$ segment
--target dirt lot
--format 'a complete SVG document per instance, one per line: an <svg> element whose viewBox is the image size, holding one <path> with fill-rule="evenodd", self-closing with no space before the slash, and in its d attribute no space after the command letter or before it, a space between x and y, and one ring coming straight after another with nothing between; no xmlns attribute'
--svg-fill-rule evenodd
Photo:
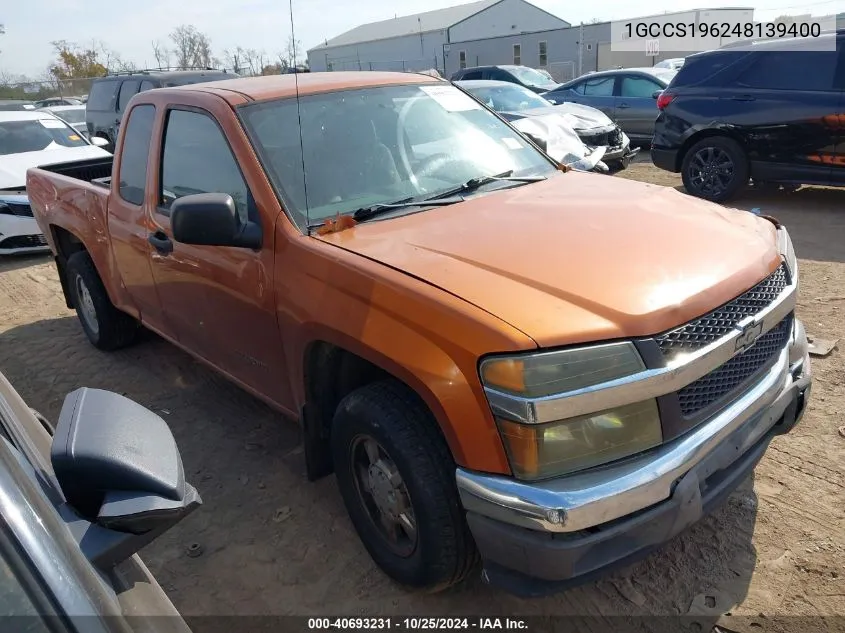
<svg viewBox="0 0 845 633"><path fill-rule="evenodd" d="M332 479L307 485L296 427L152 334L133 348L114 354L102 354L88 344L73 313L64 308L58 281L49 259L40 257L0 261L0 368L32 406L55 419L65 394L78 386L100 387L120 392L159 412L170 425L179 443L189 476L204 497L205 507L144 551L144 558L179 609L186 615L233 614L402 614L549 615L578 614L661 615L703 611L734 614L721 620L727 625L748 614L738 629L770 630L773 615L845 615L845 440L836 430L845 423L845 371L840 350L813 363L816 380L809 412L791 435L776 439L753 478L719 511L640 564L598 582L544 599L525 601L500 594L475 580L440 596L411 594L392 584L375 568L352 530ZM804 189L793 194L765 197L746 195L736 206L761 208L788 224L802 264L799 312L812 336L845 339L845 191ZM677 187L680 181L643 161L631 166L622 176ZM200 557L187 557L186 548L195 541L205 549Z"/></svg>

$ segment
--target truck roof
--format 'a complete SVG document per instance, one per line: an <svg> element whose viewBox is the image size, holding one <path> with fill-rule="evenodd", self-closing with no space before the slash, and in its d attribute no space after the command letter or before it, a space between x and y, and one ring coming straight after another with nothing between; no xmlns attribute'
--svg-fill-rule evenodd
<svg viewBox="0 0 845 633"><path fill-rule="evenodd" d="M300 95L314 94L339 90L401 84L441 83L445 81L426 74L395 72L351 71L304 73L262 76L200 83L176 87L168 89L183 91L212 90L226 99L225 92L231 91L232 101L244 96L258 101L294 96L298 90Z"/></svg>

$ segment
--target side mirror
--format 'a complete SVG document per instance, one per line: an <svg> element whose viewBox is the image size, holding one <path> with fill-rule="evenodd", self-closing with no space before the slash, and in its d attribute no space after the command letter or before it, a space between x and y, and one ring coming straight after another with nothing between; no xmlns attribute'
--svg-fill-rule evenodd
<svg viewBox="0 0 845 633"><path fill-rule="evenodd" d="M107 567L126 559L199 507L202 502L198 493L186 480L179 450L168 426L159 416L131 400L115 393L82 387L65 397L52 442L51 457L54 472L68 505L75 515L68 525L83 551L95 564Z"/></svg>
<svg viewBox="0 0 845 633"><path fill-rule="evenodd" d="M262 239L260 225L253 222L242 222L238 213L236 205L231 195L222 193L204 193L184 196L177 199L171 205L171 225L174 239L185 244L238 247L257 249L261 247Z"/></svg>
<svg viewBox="0 0 845 633"><path fill-rule="evenodd" d="M652 93L652 98L655 99L660 98L658 97L662 94L663 90L657 90Z"/></svg>
<svg viewBox="0 0 845 633"><path fill-rule="evenodd" d="M104 138L96 136L90 139L92 144L98 147L105 147L109 145L109 141Z"/></svg>

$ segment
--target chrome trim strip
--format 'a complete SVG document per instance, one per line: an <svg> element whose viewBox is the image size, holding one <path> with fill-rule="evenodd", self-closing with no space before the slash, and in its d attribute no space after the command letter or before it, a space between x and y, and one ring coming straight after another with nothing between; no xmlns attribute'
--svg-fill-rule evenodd
<svg viewBox="0 0 845 633"><path fill-rule="evenodd" d="M611 381L569 392L541 398L523 398L503 393L489 387L484 387L493 414L527 424L536 424L555 421L604 410L660 396L677 391L721 366L737 353L737 341L742 335L742 329L751 323L762 322L763 326L760 335L765 334L782 321L796 306L796 287L794 283L785 288L774 302L753 316L747 317L738 323L735 330L706 347L687 354L676 356L666 367L651 369Z"/></svg>
<svg viewBox="0 0 845 633"><path fill-rule="evenodd" d="M465 509L518 526L552 532L573 532L614 520L663 501L671 496L673 483L702 460L735 430L773 404L779 395L793 383L788 370L789 349L784 347L775 364L761 380L736 401L710 420L686 435L640 456L614 464L546 481L529 483L502 476L481 474L458 468L456 476L462 503Z"/></svg>

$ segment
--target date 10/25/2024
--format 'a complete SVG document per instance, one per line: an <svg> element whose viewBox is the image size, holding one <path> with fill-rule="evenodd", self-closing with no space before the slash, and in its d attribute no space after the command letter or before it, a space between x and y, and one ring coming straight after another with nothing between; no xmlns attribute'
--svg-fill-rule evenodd
<svg viewBox="0 0 845 633"><path fill-rule="evenodd" d="M308 618L308 630L395 630L399 631L424 630L440 631L445 630L527 630L528 626L525 620L517 618L481 617L476 618L414 617L397 618L393 617L355 617L351 618Z"/></svg>

